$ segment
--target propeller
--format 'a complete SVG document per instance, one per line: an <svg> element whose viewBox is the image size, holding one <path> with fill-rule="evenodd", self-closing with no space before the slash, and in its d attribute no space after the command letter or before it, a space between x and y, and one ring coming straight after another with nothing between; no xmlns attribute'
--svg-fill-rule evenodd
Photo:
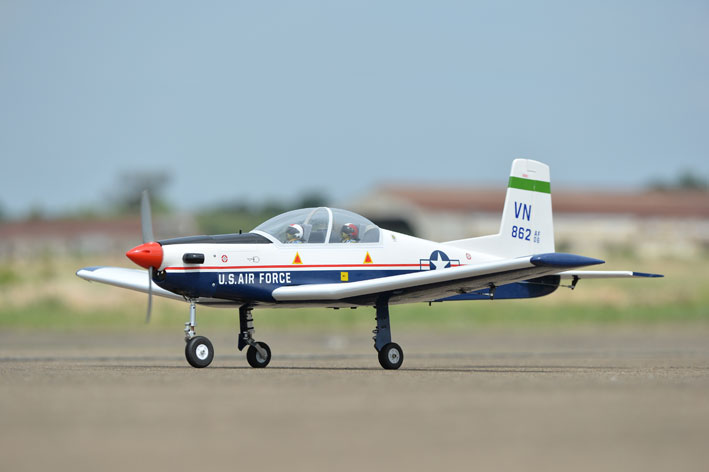
<svg viewBox="0 0 709 472"><path fill-rule="evenodd" d="M149 281L148 292L148 303L146 315L146 324L150 323L152 307L152 285L153 271L155 270L151 266L148 270Z"/></svg>
<svg viewBox="0 0 709 472"><path fill-rule="evenodd" d="M141 226L143 243L151 242L155 240L153 232L151 209L149 197L148 190L143 190L141 198Z"/></svg>
<svg viewBox="0 0 709 472"><path fill-rule="evenodd" d="M127 252L126 256L139 266L148 269L148 304L146 316L146 323L149 323L151 317L153 286L153 277L155 274L155 270L161 266L164 254L160 243L156 242L154 237L152 224L151 209L149 197L147 190L142 192L141 201L141 227L143 243Z"/></svg>
<svg viewBox="0 0 709 472"><path fill-rule="evenodd" d="M146 243L154 241L154 239L151 210L149 195L147 190L143 190L141 198L141 226L143 243ZM152 282L154 273L154 269L151 265L148 269L149 284L148 287L148 303L146 315L146 324L150 322L152 307Z"/></svg>

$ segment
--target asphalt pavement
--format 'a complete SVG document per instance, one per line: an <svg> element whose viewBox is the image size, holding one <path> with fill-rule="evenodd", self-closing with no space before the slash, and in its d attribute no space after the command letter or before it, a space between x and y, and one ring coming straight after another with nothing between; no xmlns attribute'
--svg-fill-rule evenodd
<svg viewBox="0 0 709 472"><path fill-rule="evenodd" d="M208 333L217 354L211 367L196 370L185 363L181 333L61 333L7 332L0 334L0 449L3 470L286 470L290 471L433 470L623 470L707 470L709 459L709 326L582 328L516 330L503 327L456 333L394 332L394 339L404 348L405 360L400 371L381 370L367 333L255 333L274 351L271 365L265 369L250 369L243 354L236 351L234 333Z"/></svg>

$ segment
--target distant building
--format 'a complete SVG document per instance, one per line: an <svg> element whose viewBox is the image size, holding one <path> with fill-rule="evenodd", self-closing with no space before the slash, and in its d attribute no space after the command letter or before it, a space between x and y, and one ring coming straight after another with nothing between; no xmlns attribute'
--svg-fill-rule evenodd
<svg viewBox="0 0 709 472"><path fill-rule="evenodd" d="M645 255L693 256L709 251L709 192L693 191L592 192L553 189L552 197L557 250L590 254L601 254L614 251ZM361 213L381 225L396 230L406 230L422 238L444 241L498 233L506 189L480 189L422 186L387 185L379 188L355 203L352 209Z"/></svg>
<svg viewBox="0 0 709 472"><path fill-rule="evenodd" d="M709 252L709 192L589 192L553 189L552 197L557 251L602 256L610 251L647 256L665 256L692 257ZM379 188L348 206L386 228L441 242L498 233L506 189L480 189L422 186L387 185ZM42 220L0 223L0 260L35 257L44 254L62 255L121 254L141 242L140 219L132 217L113 220ZM155 235L159 239L195 234L199 231L194 218L188 215L155 218Z"/></svg>
<svg viewBox="0 0 709 472"><path fill-rule="evenodd" d="M0 260L15 258L29 258L44 254L58 255L62 256L103 253L110 254L123 254L129 249L141 243L141 227L139 218L132 217L112 220L45 220L13 221L0 223ZM185 216L156 217L154 230L156 237L165 239L195 233L196 225L192 217Z"/></svg>

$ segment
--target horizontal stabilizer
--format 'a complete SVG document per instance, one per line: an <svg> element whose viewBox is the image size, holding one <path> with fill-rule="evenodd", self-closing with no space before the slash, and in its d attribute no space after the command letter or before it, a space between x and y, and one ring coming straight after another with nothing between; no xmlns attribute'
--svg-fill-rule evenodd
<svg viewBox="0 0 709 472"><path fill-rule="evenodd" d="M631 278L635 277L656 278L665 277L661 274L646 273L630 271L565 271L557 274L563 278L593 279L612 278Z"/></svg>

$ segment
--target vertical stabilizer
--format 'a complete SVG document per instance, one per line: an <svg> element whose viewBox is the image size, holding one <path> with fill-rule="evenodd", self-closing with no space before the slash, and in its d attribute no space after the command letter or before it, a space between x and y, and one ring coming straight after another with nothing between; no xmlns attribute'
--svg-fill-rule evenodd
<svg viewBox="0 0 709 472"><path fill-rule="evenodd" d="M549 166L537 161L526 159L515 159L512 164L499 234L495 235L450 242L450 244L462 247L474 251L482 252L502 257L519 257L528 255L554 252L554 243Z"/></svg>
<svg viewBox="0 0 709 472"><path fill-rule="evenodd" d="M537 161L526 159L515 159L512 164L499 236L501 244L505 246L505 255L524 255L554 252L554 241L549 166Z"/></svg>

